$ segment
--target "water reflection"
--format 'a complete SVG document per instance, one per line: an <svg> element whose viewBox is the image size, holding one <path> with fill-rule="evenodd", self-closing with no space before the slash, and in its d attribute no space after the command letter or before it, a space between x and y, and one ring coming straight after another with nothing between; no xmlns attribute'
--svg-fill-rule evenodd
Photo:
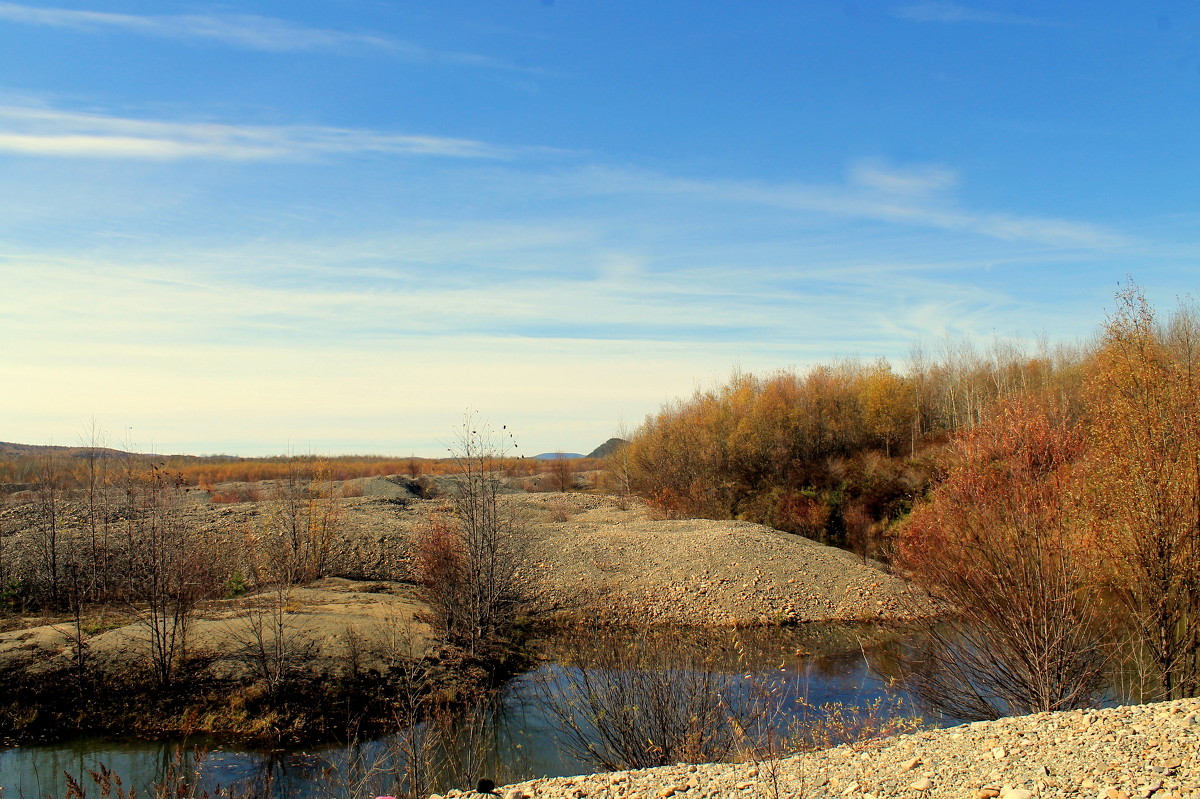
<svg viewBox="0 0 1200 799"><path fill-rule="evenodd" d="M591 765L564 752L547 701L583 669L597 668L601 652L619 644L611 638L576 634L542 642L550 662L510 682L486 704L372 740L280 751L238 749L209 740L146 742L85 739L48 746L18 747L0 751L0 780L4 799L65 796L65 772L80 776L103 762L123 777L125 785L144 795L153 783L163 780L174 763L190 768L193 747L208 750L199 767L203 788L229 787L275 797L299 797L400 795L472 787L479 776L487 775L500 784L536 776L566 775L591 770ZM810 707L835 702L859 708L881 698L901 696L883 674L896 674L896 659L902 640L898 633L874 627L810 626L806 628L753 630L727 634L671 633L671 652L682 665L702 656L713 668L728 675L735 690L746 691L767 678L787 687L787 706L793 714L799 697Z"/></svg>

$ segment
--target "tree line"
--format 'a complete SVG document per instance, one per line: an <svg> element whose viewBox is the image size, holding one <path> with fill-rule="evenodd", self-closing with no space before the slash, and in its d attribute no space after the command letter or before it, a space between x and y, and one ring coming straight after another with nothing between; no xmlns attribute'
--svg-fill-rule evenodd
<svg viewBox="0 0 1200 799"><path fill-rule="evenodd" d="M1093 701L1103 676L1120 663L1129 688L1146 697L1196 696L1200 686L1200 317L1189 303L1162 317L1134 285L1117 294L1116 307L1093 343L1071 347L1040 346L1033 354L1000 344L981 351L962 339L946 342L937 358L917 350L903 373L884 362L849 362L759 377L736 374L726 384L669 405L648 418L613 465L627 474L631 487L667 514L748 519L891 561L960 608L957 625L929 643L926 692L972 718L1059 708Z"/></svg>

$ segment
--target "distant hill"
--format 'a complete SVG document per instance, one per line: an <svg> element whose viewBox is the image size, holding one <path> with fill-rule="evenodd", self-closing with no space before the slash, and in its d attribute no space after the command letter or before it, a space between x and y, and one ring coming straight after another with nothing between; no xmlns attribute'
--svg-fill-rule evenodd
<svg viewBox="0 0 1200 799"><path fill-rule="evenodd" d="M623 439L614 437L608 440L585 457L592 458L603 458L608 456L620 448L630 443Z"/></svg>
<svg viewBox="0 0 1200 799"><path fill-rule="evenodd" d="M209 462L218 463L247 460L241 457L220 454L216 455L190 455L132 452L106 447L43 445L34 445L9 442L0 442L0 458L34 458L51 454L69 458L83 459L93 452L97 455L112 459L129 458L164 460L175 462Z"/></svg>
<svg viewBox="0 0 1200 799"><path fill-rule="evenodd" d="M544 453L532 456L535 459L543 460L574 459L583 458L583 455L576 453Z"/></svg>
<svg viewBox="0 0 1200 799"><path fill-rule="evenodd" d="M29 457L52 454L64 455L72 457L83 457L93 449L89 447L78 446L32 445L9 442L0 442L0 457ZM123 451L105 447L95 447L94 452L110 457L127 457L134 454Z"/></svg>

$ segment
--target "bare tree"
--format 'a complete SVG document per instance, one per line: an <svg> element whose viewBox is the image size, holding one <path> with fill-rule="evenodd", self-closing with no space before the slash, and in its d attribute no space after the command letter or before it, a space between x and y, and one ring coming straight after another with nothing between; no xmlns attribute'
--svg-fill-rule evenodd
<svg viewBox="0 0 1200 799"><path fill-rule="evenodd" d="M569 459L561 451L557 451L550 463L550 470L556 486L560 492L569 492L573 486L573 474L572 465Z"/></svg>
<svg viewBox="0 0 1200 799"><path fill-rule="evenodd" d="M500 470L512 437L504 427L497 435L471 413L467 415L450 450L458 471L448 490L448 514L434 521L414 542L413 573L435 610L436 622L448 642L475 656L494 652L511 638L514 623L524 598L517 576L523 546L522 523L513 505L501 501Z"/></svg>
<svg viewBox="0 0 1200 799"><path fill-rule="evenodd" d="M51 447L38 459L34 492L38 523L33 535L40 565L39 570L45 585L41 586L46 602L57 608L63 599L61 579L62 539L62 512L67 490L68 475L66 466L55 448Z"/></svg>
<svg viewBox="0 0 1200 799"><path fill-rule="evenodd" d="M605 464L611 477L613 490L616 494L619 508L623 510L628 509L633 491L633 471L628 443L632 435L623 421L618 427L613 448L605 459Z"/></svg>
<svg viewBox="0 0 1200 799"><path fill-rule="evenodd" d="M291 587L285 582L278 582L265 596L265 600L250 608L234 622L234 635L240 645L240 654L265 685L269 697L274 698L311 658L317 642L305 638L295 626L288 623L289 608L291 604Z"/></svg>
<svg viewBox="0 0 1200 799"><path fill-rule="evenodd" d="M277 482L264 515L264 534L262 540L274 581L282 581L290 584L311 581L328 573L330 554L340 525L341 499L336 493L329 468L308 458L297 458L290 461L287 476Z"/></svg>
<svg viewBox="0 0 1200 799"><path fill-rule="evenodd" d="M538 686L561 746L572 757L609 771L724 760L739 751L755 750L775 708L770 692L757 691L740 679L740 672L721 667L710 647L681 646L678 631L668 633L644 631L629 638L612 633L589 642L581 641L568 653L567 665L557 669Z"/></svg>
<svg viewBox="0 0 1200 799"><path fill-rule="evenodd" d="M8 531L5 517L3 513L11 501L10 493L0 490L0 612L7 610L15 604L17 584L11 561L10 545L6 539Z"/></svg>
<svg viewBox="0 0 1200 799"><path fill-rule="evenodd" d="M110 531L108 453L106 445L107 433L98 427L94 417L83 435L83 493L86 506L89 538L89 555L88 560L89 592L94 600L105 591L104 583L110 579L110 562L109 535Z"/></svg>
<svg viewBox="0 0 1200 799"><path fill-rule="evenodd" d="M183 519L181 483L178 477L154 465L148 474L138 475L131 471L126 488L128 502L126 568L131 612L148 632L151 668L155 679L161 686L172 683L186 651L187 637L198 601L214 594L220 582L214 550Z"/></svg>

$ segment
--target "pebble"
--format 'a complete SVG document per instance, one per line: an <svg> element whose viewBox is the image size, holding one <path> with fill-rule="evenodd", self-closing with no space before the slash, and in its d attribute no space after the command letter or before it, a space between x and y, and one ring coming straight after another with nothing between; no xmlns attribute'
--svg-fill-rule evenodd
<svg viewBox="0 0 1200 799"><path fill-rule="evenodd" d="M1006 718L843 746L768 762L682 765L627 772L532 780L505 787L506 799L557 799L579 795L631 799L635 795L652 799L746 799L751 796L814 799L904 799L1112 799L1200 799L1200 698L1164 703Z"/></svg>

